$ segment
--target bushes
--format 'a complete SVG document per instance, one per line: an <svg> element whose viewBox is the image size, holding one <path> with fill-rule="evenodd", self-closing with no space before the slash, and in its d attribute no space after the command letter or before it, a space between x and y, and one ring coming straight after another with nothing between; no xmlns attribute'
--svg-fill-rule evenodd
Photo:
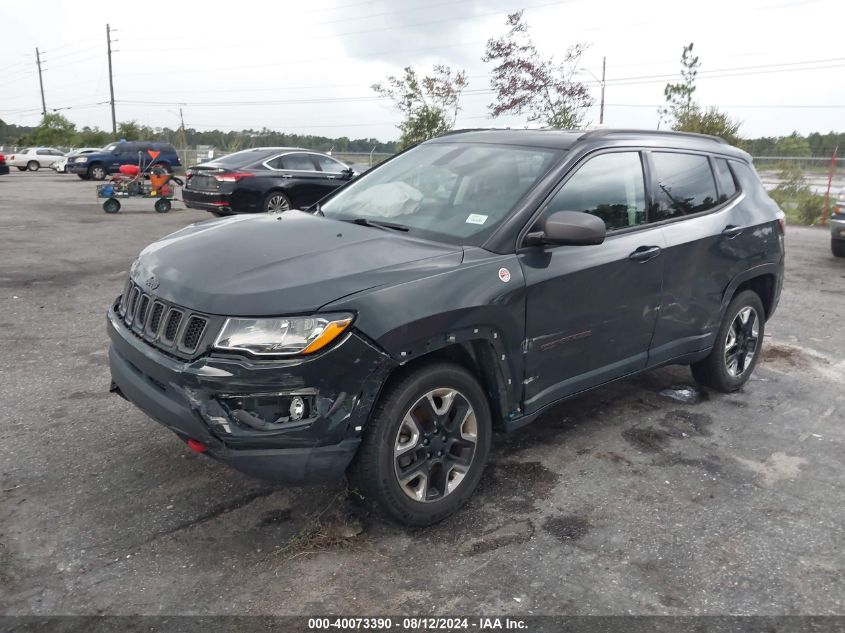
<svg viewBox="0 0 845 633"><path fill-rule="evenodd" d="M781 182L775 189L771 191L770 195L784 211L790 223L809 225L816 223L820 218L823 208L824 196L814 193L804 180L801 170L793 166L783 168L779 175Z"/></svg>

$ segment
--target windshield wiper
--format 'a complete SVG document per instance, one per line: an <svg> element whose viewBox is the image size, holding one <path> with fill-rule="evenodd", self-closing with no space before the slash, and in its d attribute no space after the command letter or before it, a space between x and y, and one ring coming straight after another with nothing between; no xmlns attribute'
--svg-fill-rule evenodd
<svg viewBox="0 0 845 633"><path fill-rule="evenodd" d="M356 218L352 220L352 222L359 225L393 230L405 232L409 232L410 228L400 224L367 219L368 218Z"/></svg>

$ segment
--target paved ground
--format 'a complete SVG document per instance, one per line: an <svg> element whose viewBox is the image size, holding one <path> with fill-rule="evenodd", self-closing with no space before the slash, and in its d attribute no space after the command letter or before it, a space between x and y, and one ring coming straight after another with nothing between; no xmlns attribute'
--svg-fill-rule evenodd
<svg viewBox="0 0 845 633"><path fill-rule="evenodd" d="M691 384L686 368L667 368L616 384L562 405L522 432L498 439L482 488L462 513L433 529L407 531L362 515L343 485L306 489L272 488L189 452L181 442L124 401L109 394L104 313L121 288L131 259L147 243L205 215L183 210L157 216L146 201L129 203L118 216L105 216L93 198L93 185L71 176L15 172L0 181L0 612L8 614L109 613L436 614L507 612L525 614L837 614L845 613L844 488L845 337L845 261L832 259L823 229L789 228L787 277L780 309L767 332L765 361L742 393L727 396L698 391L691 402L676 401L671 386Z"/></svg>

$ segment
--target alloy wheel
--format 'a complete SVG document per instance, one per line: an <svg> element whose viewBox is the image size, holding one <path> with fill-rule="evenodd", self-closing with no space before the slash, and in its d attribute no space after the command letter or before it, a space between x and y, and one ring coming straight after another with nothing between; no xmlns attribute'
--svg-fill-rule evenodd
<svg viewBox="0 0 845 633"><path fill-rule="evenodd" d="M395 475L403 492L414 501L425 503L437 501L454 492L469 471L475 456L478 437L478 425L475 412L468 399L459 391L449 388L437 388L423 395L405 414L396 435L393 454Z"/></svg>
<svg viewBox="0 0 845 633"><path fill-rule="evenodd" d="M285 196L278 194L272 196L268 199L265 211L268 213L274 213L287 211L290 207L288 201Z"/></svg>
<svg viewBox="0 0 845 633"><path fill-rule="evenodd" d="M759 339L759 318L755 309L749 306L742 309L734 319L727 334L724 352L725 364L728 374L735 378L741 377L752 363L757 352Z"/></svg>

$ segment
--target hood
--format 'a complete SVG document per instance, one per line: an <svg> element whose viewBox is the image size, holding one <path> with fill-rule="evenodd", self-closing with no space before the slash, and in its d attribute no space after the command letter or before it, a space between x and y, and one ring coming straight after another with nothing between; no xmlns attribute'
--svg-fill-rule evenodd
<svg viewBox="0 0 845 633"><path fill-rule="evenodd" d="M161 298L197 311L227 316L263 316L308 313L342 297L378 286L400 283L456 267L462 262L463 249L458 246L428 242L385 230L338 221L298 211L289 211L278 215L243 216L194 224L152 244L142 251L131 272L134 281L143 289L153 275L158 285L152 292Z"/></svg>

